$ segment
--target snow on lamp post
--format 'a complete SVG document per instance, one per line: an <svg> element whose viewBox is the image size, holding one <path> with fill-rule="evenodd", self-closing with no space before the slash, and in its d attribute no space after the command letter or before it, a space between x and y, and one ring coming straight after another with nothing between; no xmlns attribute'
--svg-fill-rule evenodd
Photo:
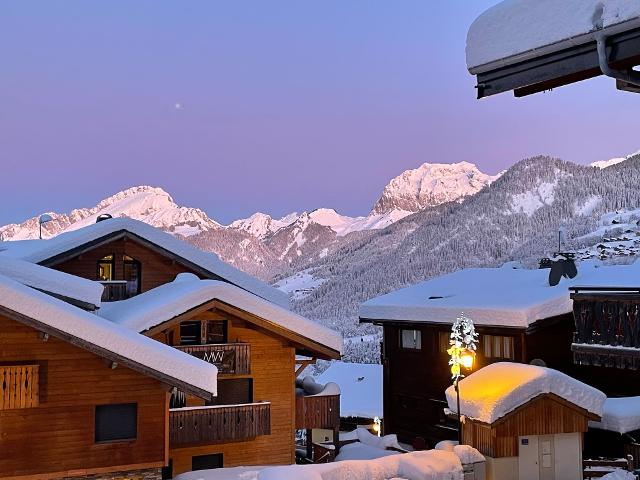
<svg viewBox="0 0 640 480"><path fill-rule="evenodd" d="M460 411L460 401L459 382L464 376L461 369L471 370L473 366L477 347L478 335L475 331L474 325L472 320L462 313L455 321L452 326L452 330L449 341L450 347L447 351L450 357L449 363L451 370L453 385L456 393L457 405L458 429L458 442L462 445L462 419Z"/></svg>

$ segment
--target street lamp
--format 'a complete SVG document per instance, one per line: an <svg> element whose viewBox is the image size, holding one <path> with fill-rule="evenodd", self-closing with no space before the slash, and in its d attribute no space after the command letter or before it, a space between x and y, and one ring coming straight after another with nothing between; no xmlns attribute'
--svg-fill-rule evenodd
<svg viewBox="0 0 640 480"><path fill-rule="evenodd" d="M38 220L39 224L39 239L42 239L42 225L49 222L53 220L53 218L48 214L41 214Z"/></svg>
<svg viewBox="0 0 640 480"><path fill-rule="evenodd" d="M449 342L451 347L446 351L450 356L449 364L450 366L454 388L456 393L458 425L458 443L462 445L462 427L460 401L459 381L466 376L462 373L462 369L469 370L473 369L477 345L478 337L471 319L461 314L453 324Z"/></svg>

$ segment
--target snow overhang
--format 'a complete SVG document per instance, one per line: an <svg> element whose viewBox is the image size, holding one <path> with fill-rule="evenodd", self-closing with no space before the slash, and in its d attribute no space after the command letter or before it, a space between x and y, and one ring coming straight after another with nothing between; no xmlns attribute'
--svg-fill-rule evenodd
<svg viewBox="0 0 640 480"><path fill-rule="evenodd" d="M609 0L605 2L594 0L505 0L480 15L470 27L467 38L467 65L470 73L477 77L477 95L481 98L512 90L517 98L601 75L596 40L600 36L604 35L607 39L610 66L618 70L626 70L640 64L640 3L623 0ZM627 86L618 81L618 89L632 90Z"/></svg>

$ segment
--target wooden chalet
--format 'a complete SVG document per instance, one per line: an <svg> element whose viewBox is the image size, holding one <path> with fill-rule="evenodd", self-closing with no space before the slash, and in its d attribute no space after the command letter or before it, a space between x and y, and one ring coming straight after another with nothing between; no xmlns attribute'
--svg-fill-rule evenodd
<svg viewBox="0 0 640 480"><path fill-rule="evenodd" d="M584 433L588 431L589 421L599 421L605 397L603 393L564 374L544 367L509 363L497 363L472 374L460 382L461 404L460 409L465 418L462 429L462 442L477 449L487 458L487 480L509 478L515 480L536 480L543 479L558 480L582 478L583 467L582 454ZM456 396L452 386L447 392L448 405L452 410L456 410Z"/></svg>
<svg viewBox="0 0 640 480"><path fill-rule="evenodd" d="M24 272L7 269L4 260L0 261L0 410L0 478L7 479L107 478L117 480L136 478L159 480L169 459L170 390L178 388L205 401L216 397L216 370L213 366L126 329L71 304L78 300L88 303L100 300L91 299L95 292L93 282L79 281L65 274L38 267L41 272L31 277L28 282L55 289L55 296L25 284ZM73 301L67 303L56 296L62 296ZM24 270L32 271L34 266L24 265Z"/></svg>
<svg viewBox="0 0 640 480"><path fill-rule="evenodd" d="M576 344L574 339L582 335L578 316L574 322L573 308L584 309L579 303L572 304L568 282L552 287L547 284L548 270L499 269L467 269L437 278L370 300L360 307L360 321L383 326L382 360L384 371L384 432L398 434L403 441L411 442L417 437L425 438L430 446L439 440L456 438L458 426L444 415L443 409L446 405L443 393L451 383L447 352L452 321L462 312L474 320L479 339L474 371L496 362L505 361L546 365L587 383L611 396L640 396L640 386L634 381L630 381L632 372L617 368L615 360L604 361L602 356L586 361L585 350L592 347ZM597 268L584 264L574 282L621 276L627 267L617 266ZM621 356L630 354L622 348L614 348ZM598 345L598 356L608 353ZM631 271L628 280L633 281Z"/></svg>
<svg viewBox="0 0 640 480"><path fill-rule="evenodd" d="M296 404L295 379L302 368L318 359L335 359L340 357L343 342L339 335L289 311L288 296L222 262L214 254L203 252L158 229L131 219L108 219L72 232L44 241L8 242L0 245L0 257L18 258L102 283L105 287L103 297L93 301L99 305L98 316L216 366L218 370L218 392L215 398L205 399L179 387L173 390L169 400L167 467L164 472L165 477L192 470L243 465L287 464L295 462L294 436L296 428L337 428L340 419L333 421L336 400L309 400L302 409L303 397ZM297 356L304 356L307 360L298 363Z"/></svg>

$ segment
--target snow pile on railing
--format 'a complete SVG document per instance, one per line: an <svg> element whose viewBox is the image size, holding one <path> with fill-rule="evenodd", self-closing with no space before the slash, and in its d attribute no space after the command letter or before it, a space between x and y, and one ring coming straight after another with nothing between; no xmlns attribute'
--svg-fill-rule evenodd
<svg viewBox="0 0 640 480"><path fill-rule="evenodd" d="M466 52L468 69L474 73L482 71L481 66L495 62L514 63L531 55L547 53L594 40L594 33L603 30L610 34L625 30L640 25L640 2L633 0L505 0L484 12L473 23L468 31Z"/></svg>
<svg viewBox="0 0 640 480"><path fill-rule="evenodd" d="M490 424L541 394L551 393L598 416L602 416L604 403L606 398L604 393L561 372L548 368L524 364L505 362L499 362L484 367L460 381L460 411L464 416ZM453 412L457 412L455 389L451 385L446 391L449 409Z"/></svg>
<svg viewBox="0 0 640 480"><path fill-rule="evenodd" d="M317 383L314 378L310 376L307 376L302 379L296 379L296 393L305 396L326 396L339 395L342 393L339 385L333 382L328 382L325 384Z"/></svg>

